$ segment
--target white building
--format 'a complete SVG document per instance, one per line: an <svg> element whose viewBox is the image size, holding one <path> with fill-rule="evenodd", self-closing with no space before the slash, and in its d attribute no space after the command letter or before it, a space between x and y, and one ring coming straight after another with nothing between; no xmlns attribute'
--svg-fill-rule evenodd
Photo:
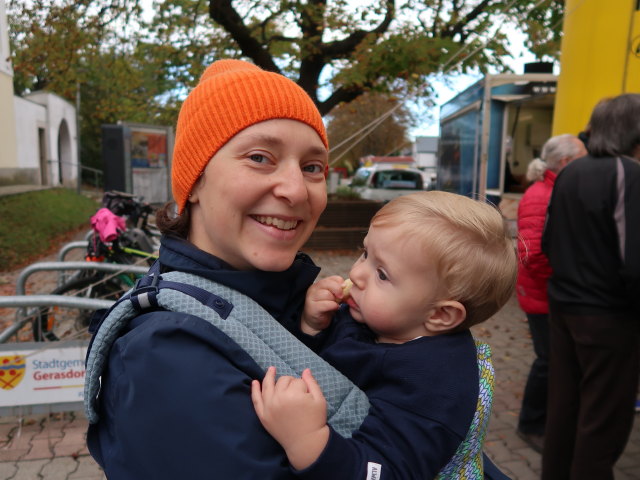
<svg viewBox="0 0 640 480"><path fill-rule="evenodd" d="M57 95L47 92L34 92L22 97L13 96L13 72L10 59L9 39L5 5L5 0L0 0L0 146L0 185L21 184L76 186L78 178L78 159L76 111L74 106Z"/></svg>
<svg viewBox="0 0 640 480"><path fill-rule="evenodd" d="M433 136L417 136L412 147L412 154L418 167L423 170L431 172L431 171L435 172L437 168L437 157L439 137Z"/></svg>

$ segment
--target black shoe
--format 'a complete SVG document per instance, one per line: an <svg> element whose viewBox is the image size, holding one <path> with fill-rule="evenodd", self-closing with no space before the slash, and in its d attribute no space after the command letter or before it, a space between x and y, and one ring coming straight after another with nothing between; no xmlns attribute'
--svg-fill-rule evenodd
<svg viewBox="0 0 640 480"><path fill-rule="evenodd" d="M544 440L544 435L529 433L525 433L519 430L515 431L519 437L523 440L535 451L542 454L543 450Z"/></svg>

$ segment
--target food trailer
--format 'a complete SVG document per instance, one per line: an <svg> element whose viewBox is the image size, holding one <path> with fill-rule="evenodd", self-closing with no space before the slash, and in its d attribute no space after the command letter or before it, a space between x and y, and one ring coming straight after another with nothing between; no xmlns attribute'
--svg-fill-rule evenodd
<svg viewBox="0 0 640 480"><path fill-rule="evenodd" d="M525 176L528 165L532 159L539 157L542 146L551 135L557 76L551 73L533 73L529 72L520 75L512 74L487 75L449 101L442 105L440 115L440 143L438 152L437 189L453 192L476 198L485 198L497 204L507 196L517 201L527 186ZM551 68L541 65L546 70Z"/></svg>

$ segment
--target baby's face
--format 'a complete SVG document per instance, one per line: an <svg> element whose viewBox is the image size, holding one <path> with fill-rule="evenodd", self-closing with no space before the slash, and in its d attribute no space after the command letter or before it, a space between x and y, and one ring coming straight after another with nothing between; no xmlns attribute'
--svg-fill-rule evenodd
<svg viewBox="0 0 640 480"><path fill-rule="evenodd" d="M351 313L355 320L367 324L377 335L380 342L401 343L429 334L423 324L433 310L433 304L437 301L438 281L434 264L423 245L394 227L371 227L364 241L364 252L354 264L350 273L350 278L353 282L348 303Z"/></svg>

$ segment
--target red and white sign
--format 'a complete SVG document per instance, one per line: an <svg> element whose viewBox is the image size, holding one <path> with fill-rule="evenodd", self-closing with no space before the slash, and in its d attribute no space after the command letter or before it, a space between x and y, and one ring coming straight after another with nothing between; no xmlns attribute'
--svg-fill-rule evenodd
<svg viewBox="0 0 640 480"><path fill-rule="evenodd" d="M15 344L15 350L8 350L9 345L4 345L0 354L0 407L8 407L24 405L34 405L73 402L82 401L83 395L85 372L85 359L87 348L85 344L80 345L64 346L60 343L60 348L51 348L52 344L28 343L30 344Z"/></svg>

